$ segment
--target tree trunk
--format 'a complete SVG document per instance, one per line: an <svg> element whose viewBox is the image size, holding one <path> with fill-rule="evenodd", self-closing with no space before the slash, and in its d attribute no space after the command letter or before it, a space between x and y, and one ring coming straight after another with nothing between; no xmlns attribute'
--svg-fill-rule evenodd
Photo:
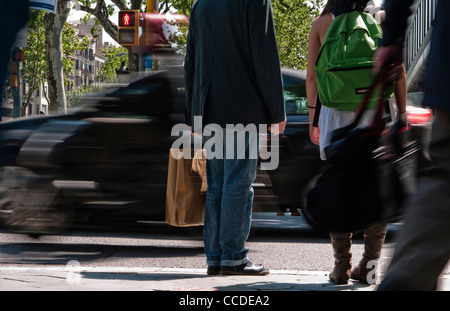
<svg viewBox="0 0 450 311"><path fill-rule="evenodd" d="M53 114L58 112L59 108L63 109L66 114L67 110L67 106L64 82L63 65L62 30L64 25L67 20L70 9L68 4L71 0L58 0L56 15L52 13L46 13L44 17L45 36L46 44L47 70L47 74L49 97L49 113Z"/></svg>

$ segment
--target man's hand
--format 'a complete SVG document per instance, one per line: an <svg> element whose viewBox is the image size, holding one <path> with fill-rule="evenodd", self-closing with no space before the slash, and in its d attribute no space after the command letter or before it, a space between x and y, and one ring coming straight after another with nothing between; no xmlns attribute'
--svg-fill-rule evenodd
<svg viewBox="0 0 450 311"><path fill-rule="evenodd" d="M403 63L403 47L399 45L390 45L388 46L383 46L379 47L374 57L375 62L374 67L375 72L381 72L383 68L389 67L393 68L388 73L389 80L395 80L400 72L399 67L401 70L401 66Z"/></svg>
<svg viewBox="0 0 450 311"><path fill-rule="evenodd" d="M272 124L268 129L272 134L277 135L283 133L285 129L286 125L286 118L284 121L277 123Z"/></svg>

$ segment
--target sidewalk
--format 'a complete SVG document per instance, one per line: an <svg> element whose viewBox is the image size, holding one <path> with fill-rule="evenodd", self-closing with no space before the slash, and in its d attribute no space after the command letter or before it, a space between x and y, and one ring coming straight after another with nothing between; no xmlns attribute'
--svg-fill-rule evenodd
<svg viewBox="0 0 450 311"><path fill-rule="evenodd" d="M0 264L0 291L122 291L187 292L244 292L251 293L257 292L274 293L289 292L293 295L298 291L332 292L336 291L351 292L376 290L376 285L371 286L351 281L346 285L335 285L328 280L329 271L275 270L271 270L271 274L264 276L207 276L206 269L192 269L149 267L132 267L120 266L116 267L80 265L79 261L65 261L62 265L27 264L23 262L14 265ZM254 213L253 226L255 230L264 230L275 233L280 229L281 221L283 234L290 230L293 235L307 235L311 230L302 217L279 217L274 214ZM450 274L446 273L441 279L438 290L445 291L450 291ZM399 224L390 224L388 231L392 234L398 230ZM63 252L58 255L63 257Z"/></svg>
<svg viewBox="0 0 450 311"><path fill-rule="evenodd" d="M27 268L15 267L0 267L0 291L238 291L242 292L255 291L374 291L377 287L350 281L347 285L334 285L328 281L328 272L316 271L273 271L267 276L208 276L204 269L147 268L107 267L82 267L68 265L67 267L61 266L47 266ZM441 280L439 290L450 291L450 276L443 276Z"/></svg>

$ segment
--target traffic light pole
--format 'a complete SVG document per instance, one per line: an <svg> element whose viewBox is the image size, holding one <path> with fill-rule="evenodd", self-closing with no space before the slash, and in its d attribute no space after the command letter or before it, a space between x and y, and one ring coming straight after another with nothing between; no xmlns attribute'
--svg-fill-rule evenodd
<svg viewBox="0 0 450 311"><path fill-rule="evenodd" d="M159 12L159 0L147 0L147 13L155 13Z"/></svg>
<svg viewBox="0 0 450 311"><path fill-rule="evenodd" d="M17 83L16 87L12 87L13 93L13 118L17 118L21 116L22 98L21 82L20 71L20 62L15 61L14 64L16 67Z"/></svg>
<svg viewBox="0 0 450 311"><path fill-rule="evenodd" d="M147 13L159 13L159 0L147 0ZM146 24L146 32L147 36L146 40L147 40L146 44L149 45L151 44L149 40L150 40L150 35L151 31L150 27L150 22L149 22L147 23ZM145 60L147 62L148 60L149 64L149 68L153 68L153 62L155 61L154 57L155 56L150 54ZM144 63L144 67L146 66Z"/></svg>

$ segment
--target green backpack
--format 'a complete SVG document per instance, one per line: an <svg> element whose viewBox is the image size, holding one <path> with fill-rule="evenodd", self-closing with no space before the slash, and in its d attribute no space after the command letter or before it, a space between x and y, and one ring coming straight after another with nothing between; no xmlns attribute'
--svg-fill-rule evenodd
<svg viewBox="0 0 450 311"><path fill-rule="evenodd" d="M321 104L325 106L342 110L356 110L373 81L375 75L373 71L373 57L378 47L378 43L382 36L382 31L380 26L376 20L369 14L357 11L342 14L336 17L329 28L322 44L316 61L315 68L318 86L318 93ZM377 96L372 96L368 108L376 106ZM386 99L392 98L393 88L392 85L387 92ZM378 90L375 90L375 94L378 94Z"/></svg>

